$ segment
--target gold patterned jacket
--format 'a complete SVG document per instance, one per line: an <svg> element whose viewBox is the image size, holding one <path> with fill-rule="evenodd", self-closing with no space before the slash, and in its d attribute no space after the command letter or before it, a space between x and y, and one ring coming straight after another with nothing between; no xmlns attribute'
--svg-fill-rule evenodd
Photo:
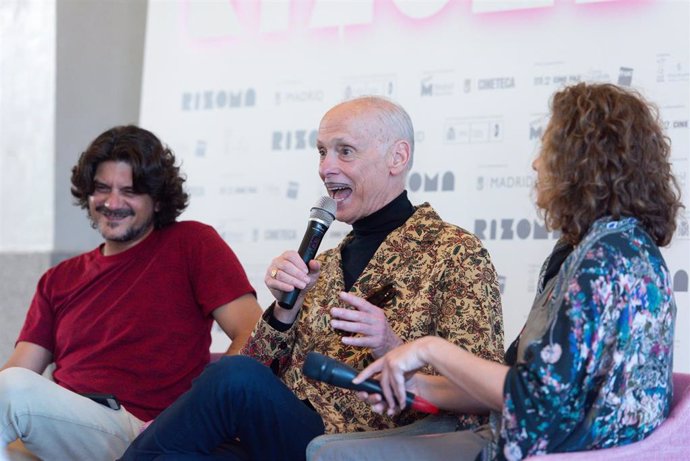
<svg viewBox="0 0 690 461"><path fill-rule="evenodd" d="M443 222L428 203L423 203L403 225L391 232L380 246L351 289L351 293L363 297L389 281L394 283L398 294L385 310L389 324L404 343L428 335L437 335L481 357L498 362L503 360L503 323L497 277L488 253L474 235L456 226ZM258 323L242 352L278 369L278 375L299 399L308 400L322 417L327 433L378 430L411 423L425 415L408 409L394 418L373 413L368 405L357 399L355 393L306 378L301 371L306 353L316 351L361 370L375 359L369 349L344 345L341 334L330 326L330 309L334 307L349 307L339 300L338 293L345 290L340 248L352 238L350 233L336 248L324 252L316 258L321 262L321 274L316 284L309 292L295 322L286 332L279 332L267 323L268 310ZM460 416L460 425L465 426L477 424L481 420L474 416Z"/></svg>

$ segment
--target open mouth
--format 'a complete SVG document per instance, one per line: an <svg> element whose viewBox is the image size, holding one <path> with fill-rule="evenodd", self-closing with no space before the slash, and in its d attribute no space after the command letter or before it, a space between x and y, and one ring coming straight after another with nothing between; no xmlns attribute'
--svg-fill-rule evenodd
<svg viewBox="0 0 690 461"><path fill-rule="evenodd" d="M349 185L340 183L326 183L325 185L329 196L337 202L341 202L348 198L352 193L352 189Z"/></svg>

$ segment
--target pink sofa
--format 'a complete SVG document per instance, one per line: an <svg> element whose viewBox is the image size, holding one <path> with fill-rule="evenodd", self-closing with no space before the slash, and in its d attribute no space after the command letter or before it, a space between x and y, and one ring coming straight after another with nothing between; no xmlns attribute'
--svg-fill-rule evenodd
<svg viewBox="0 0 690 461"><path fill-rule="evenodd" d="M657 461L690 461L690 374L674 373L673 377L674 389L674 396L670 416L655 431L644 440L625 446L607 449L563 454L554 454L530 457L526 460L533 461L622 461L634 460Z"/></svg>

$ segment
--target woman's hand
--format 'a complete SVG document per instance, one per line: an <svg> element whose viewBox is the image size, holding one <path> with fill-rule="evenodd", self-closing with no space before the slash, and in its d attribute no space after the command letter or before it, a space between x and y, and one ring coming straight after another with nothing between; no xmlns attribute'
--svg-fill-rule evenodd
<svg viewBox="0 0 690 461"><path fill-rule="evenodd" d="M406 390L413 392L441 409L464 413L485 414L490 410L501 411L503 407L503 389L509 367L505 365L480 358L440 337L428 336L395 348L363 370L352 382L359 383L377 374L381 384L383 396L362 393L358 394L361 399L369 403L374 411L381 413L386 410L391 415L405 408ZM417 373L418 369L430 364L440 376Z"/></svg>
<svg viewBox="0 0 690 461"><path fill-rule="evenodd" d="M403 345L392 350L365 368L352 382L359 383L377 374L383 391L383 397L378 394L371 394L364 392L358 393L358 397L372 406L372 410L380 414L386 411L390 415L396 414L406 407L406 395L408 391L415 393L417 389L415 377L416 371L425 366L428 362L425 356L428 343L434 339L433 337L426 337Z"/></svg>

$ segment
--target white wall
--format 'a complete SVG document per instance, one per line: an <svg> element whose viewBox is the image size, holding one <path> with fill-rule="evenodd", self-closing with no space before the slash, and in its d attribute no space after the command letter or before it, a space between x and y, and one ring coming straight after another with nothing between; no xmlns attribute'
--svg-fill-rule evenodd
<svg viewBox="0 0 690 461"><path fill-rule="evenodd" d="M54 169L55 73L55 1L31 2L15 0L1 0L0 5L0 153L0 252L47 251L52 248L53 240Z"/></svg>
<svg viewBox="0 0 690 461"><path fill-rule="evenodd" d="M413 202L430 201L442 217L481 235L502 278L506 339L511 341L523 324L533 296L538 268L554 243L554 234L542 235L532 197L533 172L530 167L548 111L549 95L564 84L580 81L607 81L636 87L660 106L673 142L673 164L688 198L689 6L688 2L500 1L342 1L180 2L153 0L149 3L141 115L141 124L158 133L182 158L193 200L183 219L198 219L214 225L239 255L265 306L271 300L261 281L269 260L286 249L298 248L310 206L324 192L317 175L317 154L312 142L321 116L331 105L359 94L381 94L397 100L408 109L416 126L417 152L408 186ZM676 369L690 371L689 304L687 286L678 285ZM686 214L674 243L665 253L672 272L687 276L690 266L690 235ZM328 232L325 245L334 246L348 229L338 224Z"/></svg>

